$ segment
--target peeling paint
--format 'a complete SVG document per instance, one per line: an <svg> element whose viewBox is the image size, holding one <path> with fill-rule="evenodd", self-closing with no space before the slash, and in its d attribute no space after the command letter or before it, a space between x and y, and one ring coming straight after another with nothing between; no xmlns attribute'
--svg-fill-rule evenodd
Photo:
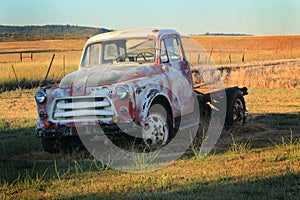
<svg viewBox="0 0 300 200"><path fill-rule="evenodd" d="M166 37L171 36L179 40L181 39L179 33L173 30L165 30L153 31L149 29L139 31L125 31L114 33L102 34L89 39L86 45L97 42L128 38L138 37L151 38L156 42L155 50L155 58L152 63L129 62L113 63L91 66L84 68L80 67L78 71L70 74L64 77L59 85L51 88L47 89L47 101L41 104L37 104L38 111L42 109L46 110L48 117L42 120L38 118L38 128L45 128L45 123L50 122L52 128L95 125L98 124L114 124L113 117L117 117L120 123L133 123L142 124L147 116L152 103L157 96L163 96L168 102L172 110L172 116L175 118L192 112L194 103L192 79L192 75L187 61L183 62L185 59L182 45L180 52L183 52L180 61L165 63L161 63L160 55L164 52L160 51L161 40ZM104 101L107 103L92 104L97 106L94 116L90 116L92 112L89 106L83 106L90 103L92 98L96 101ZM123 91L127 94L122 100L117 93L116 88L122 85L128 86L128 91ZM65 103L81 102L75 107L66 109L62 106L58 107L58 102ZM128 109L128 113L124 112Z"/></svg>

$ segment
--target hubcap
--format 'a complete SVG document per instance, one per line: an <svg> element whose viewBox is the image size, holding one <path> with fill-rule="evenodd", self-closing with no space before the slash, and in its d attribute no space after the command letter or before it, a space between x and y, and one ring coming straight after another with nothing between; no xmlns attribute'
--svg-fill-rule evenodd
<svg viewBox="0 0 300 200"><path fill-rule="evenodd" d="M146 145L150 148L158 147L162 145L166 144L168 136L169 130L169 128L165 119L160 115L156 113L153 113L148 115L143 131L143 138Z"/></svg>

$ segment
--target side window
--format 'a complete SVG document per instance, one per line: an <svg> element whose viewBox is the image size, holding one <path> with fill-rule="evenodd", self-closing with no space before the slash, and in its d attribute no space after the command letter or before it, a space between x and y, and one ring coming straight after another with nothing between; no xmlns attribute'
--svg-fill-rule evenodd
<svg viewBox="0 0 300 200"><path fill-rule="evenodd" d="M99 43L95 43L97 44L92 44L88 46L87 47L84 54L81 65L82 67L86 66L97 65L101 63L100 60L101 59L100 54L101 44Z"/></svg>
<svg viewBox="0 0 300 200"><path fill-rule="evenodd" d="M90 60L89 65L98 65L100 62L100 44L93 44L95 45L91 45L89 51L90 49L91 54L90 52Z"/></svg>
<svg viewBox="0 0 300 200"><path fill-rule="evenodd" d="M88 66L89 66L89 61L90 57L89 59L90 55L90 47L89 45L86 49L82 60L81 67Z"/></svg>
<svg viewBox="0 0 300 200"><path fill-rule="evenodd" d="M160 50L161 48L161 53L160 58L161 56L161 62L164 63L168 63L169 61L169 59L166 47L165 40L162 40Z"/></svg>
<svg viewBox="0 0 300 200"><path fill-rule="evenodd" d="M106 61L110 61L114 59L118 56L118 48L116 44L114 43L108 43L110 44L105 44L104 49L104 60Z"/></svg>
<svg viewBox="0 0 300 200"><path fill-rule="evenodd" d="M162 40L161 47L161 59L163 63L169 62L173 62L180 61L182 57L179 49L179 44L177 39L173 37L169 37Z"/></svg>

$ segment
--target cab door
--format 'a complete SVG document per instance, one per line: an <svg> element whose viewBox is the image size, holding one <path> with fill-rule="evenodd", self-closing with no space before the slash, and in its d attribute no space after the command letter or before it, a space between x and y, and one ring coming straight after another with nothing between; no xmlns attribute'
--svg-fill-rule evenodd
<svg viewBox="0 0 300 200"><path fill-rule="evenodd" d="M169 85L172 93L172 103L175 108L177 108L178 112L182 115L187 114L193 111L194 106L193 89L193 83L192 79L191 72L188 61L185 60L184 57L182 46L181 46L179 37L176 35L167 36L162 38L160 44L160 60L163 67L167 76L169 81Z"/></svg>

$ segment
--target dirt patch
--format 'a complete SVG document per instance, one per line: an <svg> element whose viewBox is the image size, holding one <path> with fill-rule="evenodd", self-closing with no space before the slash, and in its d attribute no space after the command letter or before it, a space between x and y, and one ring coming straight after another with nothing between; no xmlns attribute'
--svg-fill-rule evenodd
<svg viewBox="0 0 300 200"><path fill-rule="evenodd" d="M228 130L224 130L217 144L216 145L216 149L220 149L223 150L228 149L233 142L233 140L236 142L243 142L247 141L251 142L253 148L263 148L276 145L276 144L280 144L284 141L288 141L291 137L294 139L300 139L300 132L299 128L294 130L290 129L285 129L283 130L272 127L260 122L249 122L243 126L233 128Z"/></svg>

